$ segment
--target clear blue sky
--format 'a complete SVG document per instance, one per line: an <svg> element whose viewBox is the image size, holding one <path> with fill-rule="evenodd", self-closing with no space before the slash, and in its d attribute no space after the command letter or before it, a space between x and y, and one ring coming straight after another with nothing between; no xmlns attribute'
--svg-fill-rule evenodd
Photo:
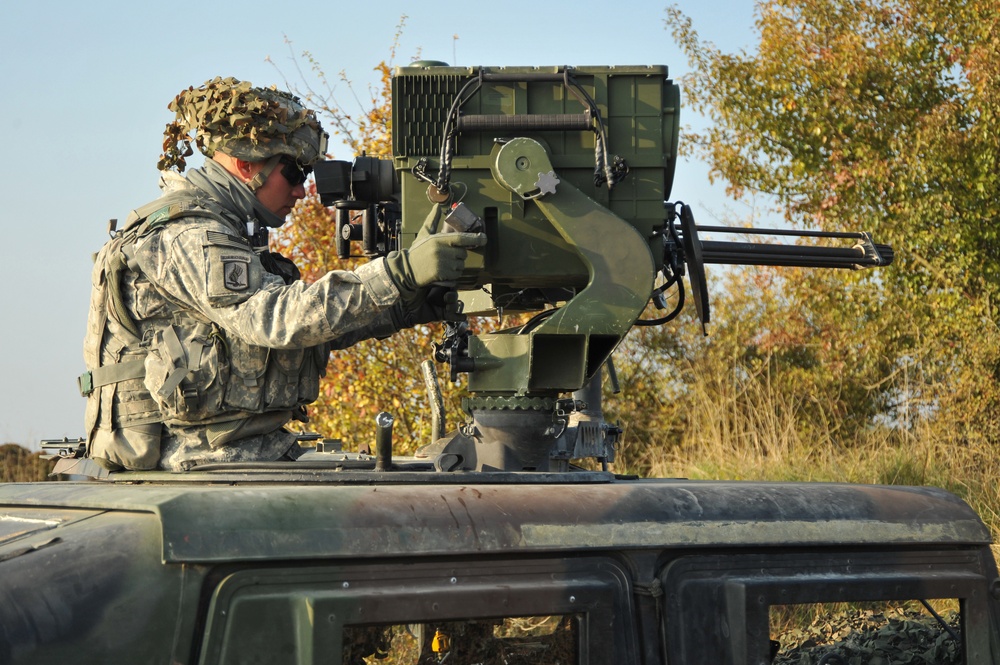
<svg viewBox="0 0 1000 665"><path fill-rule="evenodd" d="M82 349L90 289L91 256L103 243L108 218L121 218L158 194L156 167L164 125L173 118L166 106L178 91L220 74L263 85L283 83L267 56L291 73L286 36L294 42L294 51L309 50L330 74L343 70L362 87L374 78L372 67L386 57L400 16L409 15L396 61L403 65L415 54L460 65L667 65L675 77L688 70L663 23L666 2L644 0L615 3L582 0L570 3L510 0L500 3L463 2L411 3L387 0L378 3L328 2L145 2L134 0L34 0L30 2L5 2L0 9L0 142L4 156L0 181L3 209L4 261L8 282L0 293L0 441L37 447L38 439L82 435L84 400L77 391L75 377L83 370ZM730 50L754 46L752 0L682 3L702 37ZM681 164L672 195L706 209L721 209L720 192L708 187L705 170L700 164ZM337 158L351 157L338 147Z"/></svg>

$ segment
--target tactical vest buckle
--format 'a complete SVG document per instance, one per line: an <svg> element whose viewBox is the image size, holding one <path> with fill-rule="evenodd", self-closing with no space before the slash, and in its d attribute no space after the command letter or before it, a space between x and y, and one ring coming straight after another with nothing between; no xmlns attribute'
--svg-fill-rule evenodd
<svg viewBox="0 0 1000 665"><path fill-rule="evenodd" d="M92 372L88 370L78 377L78 386L82 396L88 397L92 394L94 389Z"/></svg>
<svg viewBox="0 0 1000 665"><path fill-rule="evenodd" d="M189 411L193 411L197 409L199 398L198 392L196 388L193 387L182 390L182 396L186 407Z"/></svg>

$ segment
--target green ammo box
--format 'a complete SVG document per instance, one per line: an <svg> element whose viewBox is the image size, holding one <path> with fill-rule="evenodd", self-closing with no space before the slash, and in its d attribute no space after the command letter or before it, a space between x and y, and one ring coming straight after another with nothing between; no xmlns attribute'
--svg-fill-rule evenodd
<svg viewBox="0 0 1000 665"><path fill-rule="evenodd" d="M522 136L536 139L548 150L556 176L634 226L648 239L665 224L664 201L668 198L676 162L679 119L679 88L668 78L666 66L518 67L476 67L418 66L395 69L393 84L393 155L402 186L403 246L409 246L432 206L427 194L428 184L412 174L416 166L435 179L441 164L442 142L451 109L457 105L459 122L449 124L454 131L450 181L454 196L482 217L490 240L477 286L488 283L500 288L577 287L586 282L586 268L533 203L505 189L491 175L491 154L503 141ZM610 190L606 183L595 184L598 137L604 131L608 159L621 158L629 173Z"/></svg>

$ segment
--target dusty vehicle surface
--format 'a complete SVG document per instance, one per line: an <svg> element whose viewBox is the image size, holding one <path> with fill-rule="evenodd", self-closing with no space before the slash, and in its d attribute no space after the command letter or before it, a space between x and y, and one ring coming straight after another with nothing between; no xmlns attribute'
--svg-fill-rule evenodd
<svg viewBox="0 0 1000 665"><path fill-rule="evenodd" d="M438 205L448 209L440 229L482 229L489 239L485 252L472 252L459 287L467 314L535 313L527 323L493 333L472 334L464 323L449 324L435 355L454 378L467 374L464 424L446 434L436 382L428 370L434 434L415 457L392 456L391 416L377 418L372 455L340 451L324 442L293 463L202 464L184 472L106 472L85 457L82 442L57 443L58 471L76 480L0 485L0 663L318 664L333 663L733 664L878 662L889 649L912 662L1000 663L1000 583L986 527L964 502L938 489L820 484L709 482L619 476L610 471L621 430L600 412L602 373L613 369L610 356L632 326L665 324L684 304L685 279L703 324L709 322L705 262L855 268L888 266L893 252L864 233L814 234L809 243L793 245L701 240L698 233L728 230L696 226L689 206L667 202L677 155L679 92L663 67L456 68L424 63L395 72L392 159L324 163L316 167L317 190L334 212L339 253L377 256L412 242ZM923 608L934 644L896 643L856 657L851 635L820 626L805 640L787 626L837 607L860 608L891 628L895 608ZM648 303L662 312L643 320Z"/></svg>
<svg viewBox="0 0 1000 665"><path fill-rule="evenodd" d="M614 478L611 474L460 473L406 470L425 465L401 461L390 471L333 470L337 462L315 462L310 469L209 470L157 479L151 474L121 474L103 481L20 484L0 486L0 659L7 663L653 663L772 663L773 615L790 606L870 600L891 604L923 600L961 612L957 663L998 662L998 581L986 529L964 502L936 489L809 484L728 483Z"/></svg>

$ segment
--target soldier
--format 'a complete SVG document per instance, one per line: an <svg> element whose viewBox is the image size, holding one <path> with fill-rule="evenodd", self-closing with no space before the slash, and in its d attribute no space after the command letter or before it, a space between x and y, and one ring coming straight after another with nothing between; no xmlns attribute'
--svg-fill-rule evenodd
<svg viewBox="0 0 1000 665"><path fill-rule="evenodd" d="M366 338L387 336L407 326L444 318L443 308L426 302L429 285L458 278L468 249L485 244L483 234L426 234L410 247L352 271L331 271L311 285L303 283L293 262L267 250L267 229L281 226L295 203L305 195L303 184L314 163L324 157L328 137L314 115L293 95L228 78L218 78L180 93L169 106L177 118L167 126L160 167L162 198L135 210L97 256L84 354L88 370L80 377L81 391L89 397L86 412L87 455L107 468L186 470L198 464L226 461L268 461L297 458L300 450L284 425L292 419L305 420L305 405L315 400L330 350L343 348ZM206 164L182 176L193 130Z"/></svg>

